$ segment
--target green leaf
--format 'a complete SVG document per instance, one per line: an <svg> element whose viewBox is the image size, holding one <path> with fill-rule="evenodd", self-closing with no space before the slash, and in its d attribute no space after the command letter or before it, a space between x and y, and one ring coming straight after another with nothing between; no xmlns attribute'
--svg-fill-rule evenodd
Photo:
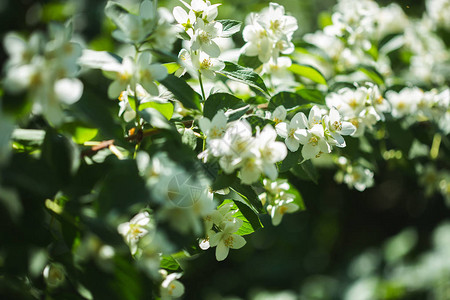
<svg viewBox="0 0 450 300"><path fill-rule="evenodd" d="M266 87L262 78L256 73L252 69L243 67L231 62L225 62L225 68L218 73L223 75L230 79L240 82L244 83L258 90L263 93L267 97L269 97L269 93Z"/></svg>
<svg viewBox="0 0 450 300"><path fill-rule="evenodd" d="M301 153L301 151L292 152L289 150L288 149L288 153L285 159L280 163L278 167L279 169L280 174L281 173L289 171L292 167L299 163L300 159L302 158Z"/></svg>
<svg viewBox="0 0 450 300"><path fill-rule="evenodd" d="M154 108L147 108L141 111L140 112L140 116L147 122L155 128L165 129L170 130L176 130L175 126L168 121L166 117L162 115L159 111Z"/></svg>
<svg viewBox="0 0 450 300"><path fill-rule="evenodd" d="M197 137L192 129L188 128L185 128L183 131L181 138L182 142L190 147L190 148L194 150L196 148L197 144Z"/></svg>
<svg viewBox="0 0 450 300"><path fill-rule="evenodd" d="M254 211L248 206L239 200L226 199L219 207L223 206L225 204L229 203L233 203L232 210L238 210L233 216L243 221L243 224L235 234L242 235L246 235L250 234L263 227L256 212Z"/></svg>
<svg viewBox="0 0 450 300"><path fill-rule="evenodd" d="M75 143L79 144L83 144L88 141L92 140L97 134L98 133L98 129L94 128L90 128L77 126L73 134L72 138Z"/></svg>
<svg viewBox="0 0 450 300"><path fill-rule="evenodd" d="M230 94L226 93L216 93L209 96L204 105L203 115L211 120L219 110L223 110L225 112L228 110L237 110L238 113L243 110L238 110L245 107L250 107L240 99ZM246 110L239 116L239 117L245 114Z"/></svg>
<svg viewBox="0 0 450 300"><path fill-rule="evenodd" d="M306 89L301 89L297 91L297 95L298 94L305 99L311 102L317 103L318 104L325 105L325 98L322 92L316 89L308 89L304 88Z"/></svg>
<svg viewBox="0 0 450 300"><path fill-rule="evenodd" d="M222 19L224 20L216 20L221 23L223 27L221 37L230 37L234 34L240 31L241 25L242 22L234 20Z"/></svg>
<svg viewBox="0 0 450 300"><path fill-rule="evenodd" d="M140 111L148 108L152 108L158 111L168 120L170 120L172 116L174 111L174 107L172 103L166 103L150 102L140 103L139 109Z"/></svg>
<svg viewBox="0 0 450 300"><path fill-rule="evenodd" d="M275 126L275 122L269 119L264 119L260 117L253 115L252 116L246 117L245 120L249 122L253 129L254 129L253 132L256 132L256 127L263 128L268 124L272 125L273 127Z"/></svg>
<svg viewBox="0 0 450 300"><path fill-rule="evenodd" d="M77 153L77 149L67 138L62 135L57 133L54 129L49 129L46 133L42 147L41 159L45 161L55 173L60 183L67 184L79 165L79 153Z"/></svg>
<svg viewBox="0 0 450 300"><path fill-rule="evenodd" d="M320 71L310 65L292 64L288 69L295 74L299 75L300 76L305 77L319 84L327 85L326 79L324 77Z"/></svg>
<svg viewBox="0 0 450 300"><path fill-rule="evenodd" d="M262 63L258 58L258 56L247 56L243 54L241 54L238 61L238 64L244 67L255 69L261 66L262 64Z"/></svg>
<svg viewBox="0 0 450 300"><path fill-rule="evenodd" d="M172 62L163 64L167 69L169 74L172 74L177 71L180 67L181 66L177 63L175 62Z"/></svg>
<svg viewBox="0 0 450 300"><path fill-rule="evenodd" d="M360 65L358 68L358 70L362 72L368 76L372 81L378 85L384 85L384 78L374 67L366 65Z"/></svg>
<svg viewBox="0 0 450 300"><path fill-rule="evenodd" d="M184 80L177 77L171 74L170 74L164 79L159 82L164 85L168 90L174 94L175 98L179 100L183 105L185 107L189 109L195 109L201 111L201 106L200 104L201 96L192 89Z"/></svg>
<svg viewBox="0 0 450 300"><path fill-rule="evenodd" d="M232 190L236 191L248 204L259 212L263 212L264 210L261 202L257 194L253 188L252 186L239 183L240 182L236 181L231 185Z"/></svg>
<svg viewBox="0 0 450 300"><path fill-rule="evenodd" d="M236 173L229 174L223 173L218 175L211 186L211 189L214 191L220 190L228 187L232 185L237 179Z"/></svg>
<svg viewBox="0 0 450 300"><path fill-rule="evenodd" d="M305 105L309 104L310 102L298 94L297 93L287 92L280 92L272 97L269 102L268 109L271 111L275 110L278 106L282 105L287 109L293 108L298 106Z"/></svg>
<svg viewBox="0 0 450 300"><path fill-rule="evenodd" d="M162 256L161 260L160 267L161 268L172 271L176 271L180 269L180 265L179 264L172 256L168 255L166 256Z"/></svg>
<svg viewBox="0 0 450 300"><path fill-rule="evenodd" d="M237 234L242 236L243 235L251 234L253 232L263 227L257 214L249 207L245 204L241 202L237 201L234 201L235 205L239 208L239 210L234 216L243 220L244 222L243 224L236 233ZM242 215L244 218L240 217Z"/></svg>
<svg viewBox="0 0 450 300"><path fill-rule="evenodd" d="M312 163L311 160L307 160L302 163L295 166L291 169L291 172L296 176L300 177L301 179L313 181L316 184L318 184L318 173L315 167Z"/></svg>
<svg viewBox="0 0 450 300"><path fill-rule="evenodd" d="M304 203L303 198L299 191L294 187L291 185L289 190L286 192L289 194L291 194L295 196L294 200L295 201L293 202L299 206L299 211L303 211L306 210L306 207Z"/></svg>

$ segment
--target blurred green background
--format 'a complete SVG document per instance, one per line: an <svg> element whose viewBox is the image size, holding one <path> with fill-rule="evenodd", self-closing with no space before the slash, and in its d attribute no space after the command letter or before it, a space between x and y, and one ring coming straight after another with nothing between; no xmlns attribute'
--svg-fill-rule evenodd
<svg viewBox="0 0 450 300"><path fill-rule="evenodd" d="M334 171L325 169L320 172L319 184L292 178L303 197L307 207L306 211L285 216L280 226L273 227L268 216L261 216L265 228L247 237L247 245L238 251L233 249L225 262L216 262L213 249L184 262L186 266L182 281L186 287L185 299L219 299L237 297L244 299L277 299L275 293L264 296L263 291L280 293L278 299L341 299L349 287L360 278L375 278L377 294L375 298L364 298L364 293L351 299L428 299L450 299L450 274L441 274L441 281L425 285L423 289L410 290L392 280L391 271L402 264L412 264L417 261L421 254L433 248L432 235L436 227L450 216L441 196L425 198L412 169L404 158L380 162L375 180L376 186L361 193L336 184L333 179ZM63 1L3 0L0 4L1 39L7 31L13 30L26 34L36 29L44 31L49 21L64 21L73 16L76 37L83 40L86 46L92 49L113 51L120 45L109 36L114 25L105 18L103 11L106 1L79 0ZM312 0L292 1L276 1L285 6L286 11L297 17L300 26L295 38L318 29L317 20L321 11L330 12L335 2L330 0L316 1ZM258 11L268 5L269 1L243 0L228 0L220 6L218 19L235 19L243 21L249 12ZM410 15L421 16L424 10L424 1L396 1ZM179 1L159 1L159 5L172 9ZM6 59L3 47L0 51L0 61L2 65ZM243 41L238 34L234 39L238 46ZM385 5L393 1L379 1L380 5ZM391 238L399 234L403 234L396 241ZM358 258L363 261L358 267ZM370 290L363 287L362 291Z"/></svg>

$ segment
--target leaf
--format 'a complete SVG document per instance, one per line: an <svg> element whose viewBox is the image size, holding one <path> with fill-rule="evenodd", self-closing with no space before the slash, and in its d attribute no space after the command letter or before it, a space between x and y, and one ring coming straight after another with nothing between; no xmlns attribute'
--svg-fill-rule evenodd
<svg viewBox="0 0 450 300"><path fill-rule="evenodd" d="M151 101L149 102L142 103L138 106L140 111L144 110L148 108L152 108L158 111L168 120L170 120L172 116L174 111L174 107L173 104L169 103L160 103Z"/></svg>
<svg viewBox="0 0 450 300"><path fill-rule="evenodd" d="M219 190L224 189L232 185L237 179L236 173L229 174L223 173L218 175L212 184L211 187L212 190L215 191Z"/></svg>
<svg viewBox="0 0 450 300"><path fill-rule="evenodd" d="M180 265L179 264L173 257L169 255L164 255L166 256L162 256L161 260L160 267L161 268L172 271L176 271L180 269Z"/></svg>
<svg viewBox="0 0 450 300"><path fill-rule="evenodd" d="M273 127L275 126L275 122L269 119L264 119L260 117L253 115L252 116L246 117L245 120L249 122L253 129L253 132L256 132L256 127L263 128L268 124L272 125Z"/></svg>
<svg viewBox="0 0 450 300"><path fill-rule="evenodd" d="M291 194L295 196L294 201L294 203L298 205L299 207L299 211L303 211L306 210L306 207L303 200L302 196L298 190L296 188L291 185L289 190L286 192L289 194Z"/></svg>
<svg viewBox="0 0 450 300"><path fill-rule="evenodd" d="M267 97L269 97L269 93L266 87L262 78L256 73L252 69L243 67L231 62L225 62L225 68L217 73L224 75L230 79L240 82L244 83L258 90L263 93Z"/></svg>
<svg viewBox="0 0 450 300"><path fill-rule="evenodd" d="M253 188L252 186L239 183L238 181L235 181L230 187L235 191L242 197L244 198L249 205L254 208L259 212L263 212L264 210L261 202L257 194Z"/></svg>
<svg viewBox="0 0 450 300"><path fill-rule="evenodd" d="M320 84L327 85L326 79L324 77L320 71L310 65L292 64L288 69L295 74L299 75L300 76L305 77L315 82Z"/></svg>
<svg viewBox="0 0 450 300"><path fill-rule="evenodd" d="M79 153L76 152L77 148L67 138L62 135L57 133L54 129L48 129L46 133L42 147L41 159L44 160L55 173L60 183L64 184L68 183L70 179L78 167L79 165Z"/></svg>
<svg viewBox="0 0 450 300"><path fill-rule="evenodd" d="M147 108L141 111L140 112L140 116L147 122L155 128L165 129L170 130L176 130L175 126L168 121L167 118L162 115L159 111L154 108Z"/></svg>
<svg viewBox="0 0 450 300"><path fill-rule="evenodd" d="M238 64L244 67L255 69L261 66L262 64L262 63L258 58L258 56L247 56L243 54L241 54L238 61Z"/></svg>
<svg viewBox="0 0 450 300"><path fill-rule="evenodd" d="M241 235L246 235L251 233L263 227L257 214L249 207L245 204L241 202L237 201L233 201L239 209L239 213L238 211L234 216L238 218L243 219L244 223L243 224L236 233L237 234L243 236ZM240 218L242 217L239 215L241 215L245 218Z"/></svg>
<svg viewBox="0 0 450 300"><path fill-rule="evenodd" d="M272 97L269 102L268 109L271 111L275 110L278 106L282 105L287 109L293 108L298 106L305 105L309 104L310 102L298 94L290 92L280 92Z"/></svg>
<svg viewBox="0 0 450 300"><path fill-rule="evenodd" d="M88 141L92 140L97 134L99 129L95 128L90 128L78 126L76 126L73 133L72 138L73 141L78 144L83 144Z"/></svg>
<svg viewBox="0 0 450 300"><path fill-rule="evenodd" d="M162 64L166 67L169 74L172 74L177 71L180 67L180 65L179 64L175 62L170 62L172 63L168 63Z"/></svg>
<svg viewBox="0 0 450 300"><path fill-rule="evenodd" d="M222 205L229 203L233 203L231 210L238 210L233 216L243 221L242 225L236 233L241 236L250 234L263 227L261 223L257 214L248 206L239 200L227 199L218 207L224 206Z"/></svg>
<svg viewBox="0 0 450 300"><path fill-rule="evenodd" d="M174 94L175 98L179 100L183 105L185 107L189 109L195 109L201 111L200 99L201 99L200 95L193 90L184 80L177 77L171 74L170 74L164 79L159 82L164 85L168 90Z"/></svg>
<svg viewBox="0 0 450 300"><path fill-rule="evenodd" d="M308 89L304 88L306 89L301 89L297 91L297 95L298 94L305 99L311 102L317 103L318 104L325 105L325 98L322 92L316 89Z"/></svg>
<svg viewBox="0 0 450 300"><path fill-rule="evenodd" d="M291 169L292 173L297 176L301 178L301 179L313 181L316 184L318 184L318 173L315 167L312 163L311 160L307 160L302 163L295 166Z"/></svg>
<svg viewBox="0 0 450 300"><path fill-rule="evenodd" d="M378 85L384 85L384 78L374 67L366 65L360 65L357 69L367 75L370 79Z"/></svg>
<svg viewBox="0 0 450 300"><path fill-rule="evenodd" d="M206 118L212 119L219 110L223 110L225 112L230 109L235 110L245 107L250 107L240 99L230 94L226 93L216 93L209 96L204 105L204 109L203 114ZM245 110L241 116L247 111Z"/></svg>
<svg viewBox="0 0 450 300"><path fill-rule="evenodd" d="M301 158L301 151L292 152L289 150L288 149L288 153L285 159L279 164L278 168L280 173L286 172L290 170L292 167L299 163L299 162Z"/></svg>
<svg viewBox="0 0 450 300"><path fill-rule="evenodd" d="M226 37L230 37L234 34L240 31L241 26L242 22L234 20L222 19L224 20L216 20L221 23L223 27L221 37L228 38Z"/></svg>
<svg viewBox="0 0 450 300"><path fill-rule="evenodd" d="M188 128L185 128L183 131L181 138L182 142L188 146L192 149L195 150L195 149L197 145L197 137L192 129Z"/></svg>

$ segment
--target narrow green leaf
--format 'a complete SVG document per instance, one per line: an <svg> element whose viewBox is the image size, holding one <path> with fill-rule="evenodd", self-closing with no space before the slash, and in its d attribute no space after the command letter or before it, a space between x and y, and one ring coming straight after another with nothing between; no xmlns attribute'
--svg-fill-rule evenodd
<svg viewBox="0 0 450 300"><path fill-rule="evenodd" d="M305 77L319 84L327 85L326 79L324 77L320 71L313 67L308 65L294 64L292 64L289 68L290 71L300 76Z"/></svg>
<svg viewBox="0 0 450 300"><path fill-rule="evenodd" d="M179 100L185 108L192 109L201 110L200 100L201 96L192 89L184 80L177 77L171 74L170 74L163 80L159 82L164 85L168 90L174 94L175 98Z"/></svg>
<svg viewBox="0 0 450 300"><path fill-rule="evenodd" d="M223 19L221 20L217 20L218 22L222 24L223 27L221 36L227 38L225 37L230 37L234 34L240 31L241 26L242 22L234 20Z"/></svg>
<svg viewBox="0 0 450 300"><path fill-rule="evenodd" d="M230 79L244 83L258 90L263 93L267 97L269 97L269 93L266 87L262 78L256 73L252 69L243 67L231 62L225 62L225 68L218 73L223 75Z"/></svg>

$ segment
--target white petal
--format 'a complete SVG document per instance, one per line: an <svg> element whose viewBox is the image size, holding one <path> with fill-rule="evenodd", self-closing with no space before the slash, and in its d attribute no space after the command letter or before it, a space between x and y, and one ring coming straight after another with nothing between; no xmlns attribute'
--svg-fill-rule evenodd
<svg viewBox="0 0 450 300"><path fill-rule="evenodd" d="M342 122L342 129L340 130L340 134L345 135L351 135L355 133L356 129L356 128L352 123L348 122Z"/></svg>
<svg viewBox="0 0 450 300"><path fill-rule="evenodd" d="M313 158L319 153L319 147L315 147L308 143L309 144L305 144L302 149L302 155L305 160Z"/></svg>
<svg viewBox="0 0 450 300"><path fill-rule="evenodd" d="M199 120L199 126L202 131L205 135L207 135L211 127L211 122L208 118L204 117L203 118Z"/></svg>
<svg viewBox="0 0 450 300"><path fill-rule="evenodd" d="M214 58L219 57L220 53L220 49L218 45L213 41L212 41L209 43L202 44L202 49L205 50L203 51L209 55L209 56Z"/></svg>
<svg viewBox="0 0 450 300"><path fill-rule="evenodd" d="M221 241L217 246L216 251L216 257L217 261L222 261L227 257L229 252L229 248Z"/></svg>
<svg viewBox="0 0 450 300"><path fill-rule="evenodd" d="M276 128L276 132L279 133L277 134L284 138L288 138L287 137L288 128L287 130L288 124L284 122L280 122L282 123L277 124L275 128Z"/></svg>
<svg viewBox="0 0 450 300"><path fill-rule="evenodd" d="M233 240L231 248L234 249L239 249L243 247L246 243L246 241L243 237L236 234L233 234L232 237Z"/></svg>
<svg viewBox="0 0 450 300"><path fill-rule="evenodd" d="M79 80L75 78L72 79L66 78L58 80L55 84L54 90L58 98L64 103L69 105L74 103L78 101L81 97L83 92L83 83Z"/></svg>
<svg viewBox="0 0 450 300"><path fill-rule="evenodd" d="M268 179L275 180L278 176L278 172L276 167L275 164L271 163L264 165L264 173L270 178Z"/></svg>
<svg viewBox="0 0 450 300"><path fill-rule="evenodd" d="M290 137L288 137L287 139L286 137L285 143L288 149L292 152L296 152L298 150L299 146L299 141L294 138Z"/></svg>

